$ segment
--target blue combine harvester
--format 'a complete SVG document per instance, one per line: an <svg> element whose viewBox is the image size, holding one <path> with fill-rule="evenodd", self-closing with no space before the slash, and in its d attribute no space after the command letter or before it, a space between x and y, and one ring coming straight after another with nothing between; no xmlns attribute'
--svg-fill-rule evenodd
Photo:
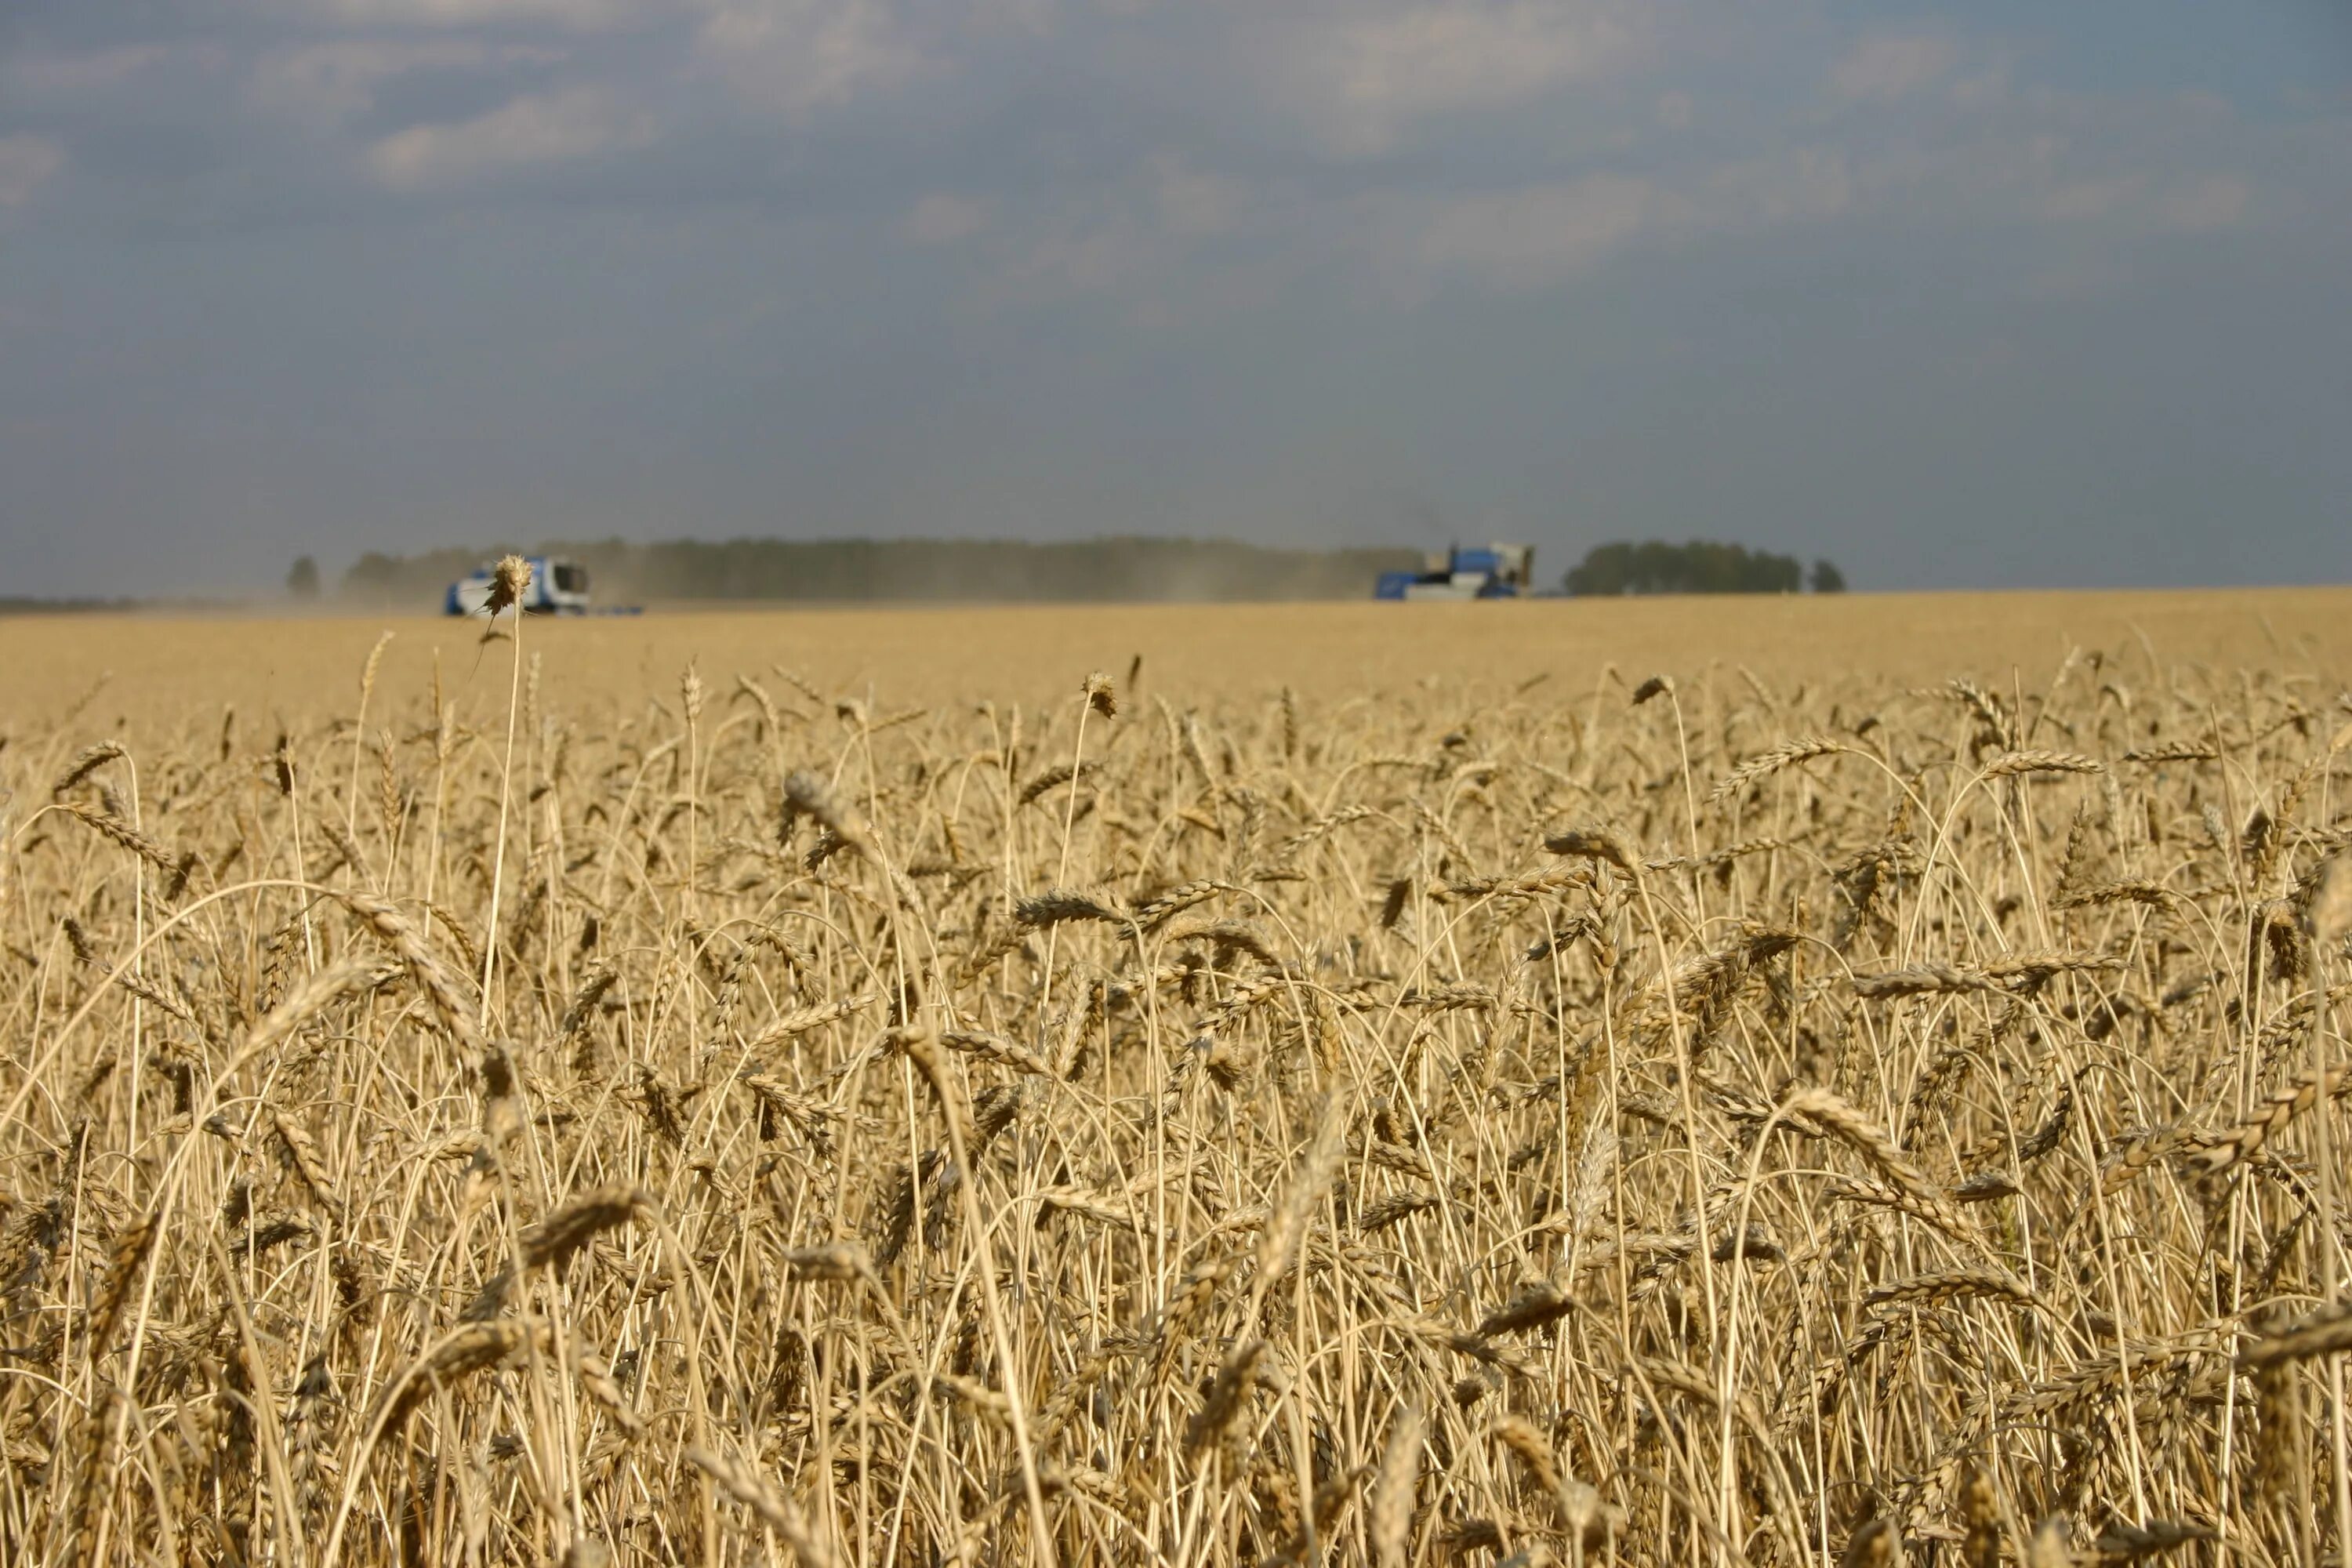
<svg viewBox="0 0 2352 1568"><path fill-rule="evenodd" d="M527 558L530 567L530 581L519 607L525 614L573 616L637 614L637 607L592 608L588 571L577 563L561 558L536 556ZM490 595L494 567L487 562L471 574L448 586L444 612L450 616L482 616Z"/></svg>
<svg viewBox="0 0 2352 1568"><path fill-rule="evenodd" d="M1383 573L1377 581L1375 598L1386 600L1461 600L1518 597L1531 593L1533 545L1495 543L1483 546L1454 545L1444 555L1430 555L1422 573L1404 571Z"/></svg>

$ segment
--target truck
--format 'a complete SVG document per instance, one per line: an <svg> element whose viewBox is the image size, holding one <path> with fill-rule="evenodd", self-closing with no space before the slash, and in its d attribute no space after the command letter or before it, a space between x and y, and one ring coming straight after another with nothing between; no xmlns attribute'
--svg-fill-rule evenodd
<svg viewBox="0 0 2352 1568"><path fill-rule="evenodd" d="M1462 600L1519 597L1532 592L1533 545L1499 543L1478 546L1454 544L1446 552L1427 556L1422 572L1396 571L1381 574L1375 588L1376 600Z"/></svg>
<svg viewBox="0 0 2352 1568"><path fill-rule="evenodd" d="M591 613L588 573L583 565L564 558L530 556L530 581L518 607L522 613L537 615L585 615ZM448 586L444 613L454 617L483 615L491 594L494 563L485 563L471 574Z"/></svg>

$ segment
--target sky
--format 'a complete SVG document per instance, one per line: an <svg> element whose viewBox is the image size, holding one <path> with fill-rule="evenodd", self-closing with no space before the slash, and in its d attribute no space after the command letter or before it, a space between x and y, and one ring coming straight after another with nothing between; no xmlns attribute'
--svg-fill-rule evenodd
<svg viewBox="0 0 2352 1568"><path fill-rule="evenodd" d="M335 573L362 552L552 537L1218 535L1305 546L1531 540L1547 579L1606 539L1710 537L1835 561L1864 589L2352 580L2352 5L2343 0L1971 0L1889 6L1780 0L0 0L0 595L233 593L276 584L299 553Z"/></svg>

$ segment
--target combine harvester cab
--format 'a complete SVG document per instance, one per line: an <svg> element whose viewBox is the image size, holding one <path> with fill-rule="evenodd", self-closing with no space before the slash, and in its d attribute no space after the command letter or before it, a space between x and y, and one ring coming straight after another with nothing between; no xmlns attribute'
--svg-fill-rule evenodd
<svg viewBox="0 0 2352 1568"><path fill-rule="evenodd" d="M1428 557L1423 571L1382 573L1376 584L1375 598L1388 600L1462 600L1519 597L1532 592L1533 545L1494 543L1484 546L1454 545L1445 555Z"/></svg>
<svg viewBox="0 0 2352 1568"><path fill-rule="evenodd" d="M576 563L559 558L530 557L530 581L519 607L523 613L537 615L586 615L592 613L587 570ZM454 617L483 615L491 591L493 566L487 563L467 576L449 585L444 611Z"/></svg>

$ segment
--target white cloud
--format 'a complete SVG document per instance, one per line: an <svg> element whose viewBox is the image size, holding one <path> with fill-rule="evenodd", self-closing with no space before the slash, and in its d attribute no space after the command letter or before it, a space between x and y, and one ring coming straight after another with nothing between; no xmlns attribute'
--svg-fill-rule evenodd
<svg viewBox="0 0 2352 1568"><path fill-rule="evenodd" d="M102 92L120 88L144 74L169 66L186 64L217 64L222 57L217 50L185 49L160 43L135 43L75 54L27 54L11 62L7 72L12 84L27 92L64 96Z"/></svg>
<svg viewBox="0 0 2352 1568"><path fill-rule="evenodd" d="M1318 8L1308 16L1272 24L1272 36L1255 38L1258 52L1277 61L1278 88L1297 96L1303 110L1332 143L1347 151L1373 152L1383 148L1412 120L1451 112L1505 108L1534 99L1568 83L1593 79L1627 66L1645 51L1654 11L1610 0L1471 0L1467 3L1395 5Z"/></svg>
<svg viewBox="0 0 2352 1568"><path fill-rule="evenodd" d="M2049 189L2037 205L2042 216L2061 222L2095 221L2114 215L2137 203L2145 195L2150 182L2145 174L2133 174L2072 181Z"/></svg>
<svg viewBox="0 0 2352 1568"><path fill-rule="evenodd" d="M656 139L656 129L649 114L623 107L600 89L585 87L517 98L497 110L468 121L415 126L377 141L367 152L368 166L384 185L405 190L463 184L513 171L575 161L600 153L644 146Z"/></svg>
<svg viewBox="0 0 2352 1568"><path fill-rule="evenodd" d="M2042 194L2034 206L2041 216L2057 222L2087 223L2113 220L2143 231L2151 227L2194 234L2233 226L2243 219L2254 192L2248 181L2234 175L2211 175L2162 184L2147 171L2136 171L2055 184Z"/></svg>
<svg viewBox="0 0 2352 1568"><path fill-rule="evenodd" d="M1241 182L1227 176L1192 170L1175 158L1164 158L1158 163L1154 197L1162 227L1174 234L1206 235L1230 230L1241 217L1248 188Z"/></svg>
<svg viewBox="0 0 2352 1568"><path fill-rule="evenodd" d="M870 90L893 89L945 68L945 63L914 23L887 0L718 0L699 30L698 45L707 63L720 75L740 101L800 121L821 110L840 106Z"/></svg>
<svg viewBox="0 0 2352 1568"><path fill-rule="evenodd" d="M1412 219L1410 261L1420 272L1462 276L1508 290L1549 285L1622 248L1645 232L1683 220L1682 203L1649 181L1613 174L1596 174L1576 180L1432 201Z"/></svg>
<svg viewBox="0 0 2352 1568"><path fill-rule="evenodd" d="M2175 95L2174 103L2195 121L2211 124L2226 123L2235 118L2235 108L2228 98L2217 92L2194 89L2184 90Z"/></svg>
<svg viewBox="0 0 2352 1568"><path fill-rule="evenodd" d="M2158 214L2166 226L2181 231L2203 232L2236 226L2243 217L2252 194L2247 181L2234 176L2214 174L2171 189L2158 203Z"/></svg>
<svg viewBox="0 0 2352 1568"><path fill-rule="evenodd" d="M348 39L277 49L262 56L254 65L247 82L247 101L257 109L313 121L341 120L372 108L379 86L404 74L419 69L468 69L527 60L551 61L562 58L558 51L512 46L494 47L472 38L438 37L419 39Z"/></svg>
<svg viewBox="0 0 2352 1568"><path fill-rule="evenodd" d="M0 208L24 205L62 168L65 161L63 149L57 142L31 135L0 136Z"/></svg>
<svg viewBox="0 0 2352 1568"><path fill-rule="evenodd" d="M1041 283L1087 293L1112 289L1143 276L1164 253L1142 227L1122 215L1090 222L1083 216L1053 228L1031 246L1011 268L1009 282L1017 289L1030 289Z"/></svg>
<svg viewBox="0 0 2352 1568"><path fill-rule="evenodd" d="M1958 108L1973 112L1998 110L2011 94L2009 66L2002 62L1996 62L1952 82L1948 89L1948 100Z"/></svg>
<svg viewBox="0 0 2352 1568"><path fill-rule="evenodd" d="M1693 189L1695 213L1707 227L1746 227L1834 217L1844 213L1877 182L1877 172L1857 167L1843 150L1836 147L1797 146L1771 154L1721 164L1706 171Z"/></svg>
<svg viewBox="0 0 2352 1568"><path fill-rule="evenodd" d="M987 224L988 213L982 204L969 197L936 192L919 198L901 222L901 233L917 243L932 246L950 244L977 233Z"/></svg>
<svg viewBox="0 0 2352 1568"><path fill-rule="evenodd" d="M1874 176L1835 147L1801 147L1644 178L1610 172L1465 196L1391 200L1371 237L1389 283L1410 294L1447 280L1463 280L1507 292L1551 288L1632 249L1672 246L1841 216L1875 191Z"/></svg>
<svg viewBox="0 0 2352 1568"><path fill-rule="evenodd" d="M650 22L677 14L679 0L253 0L258 7L312 22L323 21L349 25L461 28L518 23L539 23L585 30L608 28L632 22Z"/></svg>
<svg viewBox="0 0 2352 1568"><path fill-rule="evenodd" d="M1693 102L1688 94L1681 91L1669 91L1660 96L1655 102L1654 112L1657 123L1664 129L1678 131L1687 129L1693 121Z"/></svg>
<svg viewBox="0 0 2352 1568"><path fill-rule="evenodd" d="M1018 32L1040 38L1051 33L1058 22L1059 0L963 0L962 8L972 29L979 32Z"/></svg>
<svg viewBox="0 0 2352 1568"><path fill-rule="evenodd" d="M1318 223L1327 236L1333 220L1360 226L1360 214L1337 216L1346 204L1327 207L1269 202L1256 184L1230 174L1199 169L1172 151L1141 159L1111 186L1058 192L1043 211L1024 207L1020 222L995 221L982 256L992 271L981 297L987 305L1045 306L1075 295L1118 295L1129 324L1156 331L1172 326L1196 310L1251 308L1266 302L1289 263L1241 259L1213 247L1217 237L1244 231L1312 246Z"/></svg>
<svg viewBox="0 0 2352 1568"><path fill-rule="evenodd" d="M1959 48L1952 38L1940 35L1877 35L1859 40L1834 66L1830 76L1833 89L1845 99L1891 102L1937 82L1959 61Z"/></svg>

